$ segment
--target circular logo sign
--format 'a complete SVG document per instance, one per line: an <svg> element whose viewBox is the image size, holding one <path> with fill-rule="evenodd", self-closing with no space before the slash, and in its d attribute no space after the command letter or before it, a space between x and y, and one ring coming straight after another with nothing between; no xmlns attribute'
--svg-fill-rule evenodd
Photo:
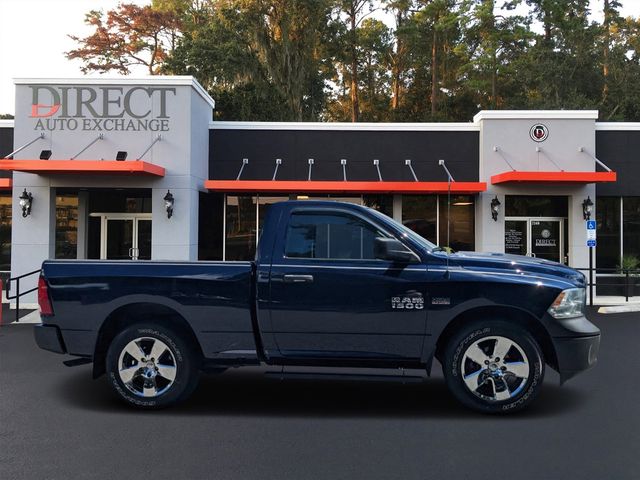
<svg viewBox="0 0 640 480"><path fill-rule="evenodd" d="M541 235L544 239L548 239L551 235L551 234L550 230L546 229L544 229L541 231Z"/></svg>
<svg viewBox="0 0 640 480"><path fill-rule="evenodd" d="M536 124L531 127L530 132L530 138L536 142L541 142L545 141L548 137L549 133L548 128L543 124Z"/></svg>

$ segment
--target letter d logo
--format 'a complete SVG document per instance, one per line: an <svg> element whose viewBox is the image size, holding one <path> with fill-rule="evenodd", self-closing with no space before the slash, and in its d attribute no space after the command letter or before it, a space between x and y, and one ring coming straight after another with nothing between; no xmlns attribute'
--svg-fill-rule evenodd
<svg viewBox="0 0 640 480"><path fill-rule="evenodd" d="M61 105L59 93L54 88L46 86L31 86L32 92L31 118L49 117L54 115L59 109ZM52 104L50 105L39 103L39 90L46 90L51 94L52 100ZM42 108L47 110L41 113Z"/></svg>

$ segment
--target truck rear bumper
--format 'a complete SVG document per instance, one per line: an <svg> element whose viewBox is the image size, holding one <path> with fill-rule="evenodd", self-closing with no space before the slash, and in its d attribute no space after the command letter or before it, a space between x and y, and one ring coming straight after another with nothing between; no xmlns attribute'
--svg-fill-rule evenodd
<svg viewBox="0 0 640 480"><path fill-rule="evenodd" d="M37 345L42 349L62 354L67 353L61 333L58 327L54 325L36 325L34 328L34 335Z"/></svg>

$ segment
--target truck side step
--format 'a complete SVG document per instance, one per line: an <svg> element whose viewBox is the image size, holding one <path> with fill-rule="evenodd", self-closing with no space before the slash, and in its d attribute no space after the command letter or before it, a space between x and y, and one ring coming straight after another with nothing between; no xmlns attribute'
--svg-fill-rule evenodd
<svg viewBox="0 0 640 480"><path fill-rule="evenodd" d="M86 357L81 357L73 359L67 360L66 360L62 362L65 366L69 367L73 367L91 363L94 361L90 358Z"/></svg>
<svg viewBox="0 0 640 480"><path fill-rule="evenodd" d="M389 374L375 374L353 373L307 372L268 371L264 375L270 378L277 378L282 380L287 379L310 380L335 380L358 381L385 382L414 383L420 383L424 381L424 376L413 375Z"/></svg>

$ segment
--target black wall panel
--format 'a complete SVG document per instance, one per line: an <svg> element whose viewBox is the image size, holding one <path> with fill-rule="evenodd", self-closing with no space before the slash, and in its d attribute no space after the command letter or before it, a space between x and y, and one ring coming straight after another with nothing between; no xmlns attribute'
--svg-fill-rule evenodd
<svg viewBox="0 0 640 480"><path fill-rule="evenodd" d="M13 151L13 128L0 128L0 158L4 157ZM0 178L11 178L13 174L9 171L0 171Z"/></svg>
<svg viewBox="0 0 640 480"><path fill-rule="evenodd" d="M278 169L277 180L306 180L308 175L308 158L314 158L312 180L343 180L340 158L347 158L347 179L354 181L377 181L378 175L372 159L379 159L383 181L413 181L412 175L403 160L410 159L419 181L446 181L446 174L438 164L438 159L445 159L450 170L456 181L478 181L479 171L479 132L407 131L277 130L243 130L211 129L210 134L209 163L209 179L236 179L244 157L249 159L241 178L245 180L272 180L276 158L282 158L283 162Z"/></svg>
<svg viewBox="0 0 640 480"><path fill-rule="evenodd" d="M606 196L640 196L640 131L626 130L618 131L596 131L596 157L617 173L617 182L597 184L596 189L597 195ZM599 166L598 170L602 170Z"/></svg>

